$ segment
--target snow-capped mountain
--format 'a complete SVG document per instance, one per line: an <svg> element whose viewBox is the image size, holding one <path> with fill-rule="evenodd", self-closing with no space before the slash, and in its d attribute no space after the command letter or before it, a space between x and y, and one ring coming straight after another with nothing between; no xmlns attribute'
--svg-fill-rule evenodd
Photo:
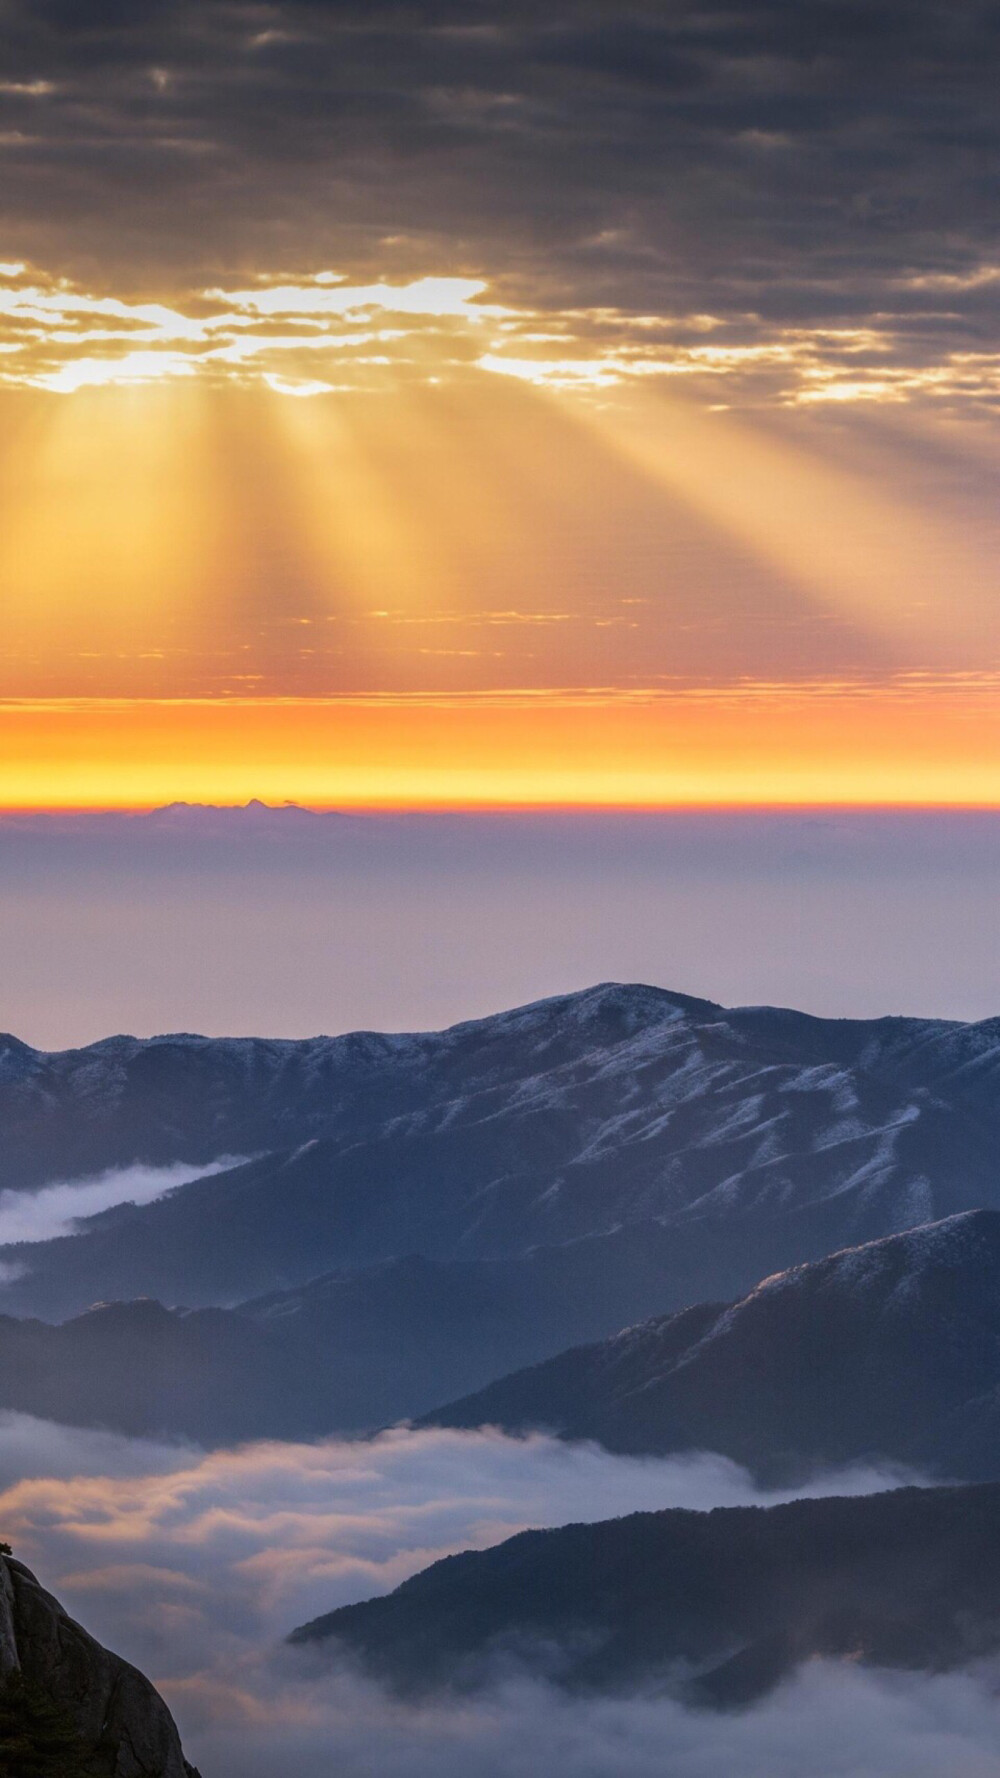
<svg viewBox="0 0 1000 1778"><path fill-rule="evenodd" d="M56 1316L79 1312L97 1297L150 1295L198 1306L294 1287L324 1272L418 1254L434 1260L501 1259L638 1230L655 1258L659 1297L615 1287L613 1317L594 1333L656 1309L742 1293L763 1273L966 1209L1000 1205L1000 1025L917 1020L828 1021L768 1008L731 1009L646 987L609 985L419 1037L356 1035L298 1043L194 1038L112 1039L84 1050L49 1057L8 1042L0 1080L0 1118L9 1188L123 1163L207 1162L226 1152L259 1154L251 1163L181 1187L155 1204L104 1212L75 1237L1 1255L26 1274L7 1288L4 1307ZM608 1265L632 1267L622 1242Z"/></svg>
<svg viewBox="0 0 1000 1778"><path fill-rule="evenodd" d="M568 1351L427 1417L430 1423L458 1426L499 1425L513 1432L543 1426L566 1437L595 1439L616 1451L648 1454L703 1449L724 1453L768 1479L793 1477L828 1465L869 1459L911 1466L944 1478L996 1477L1000 1468L1000 1213L969 1212L779 1273L732 1305L705 1304L626 1329L609 1340Z"/></svg>

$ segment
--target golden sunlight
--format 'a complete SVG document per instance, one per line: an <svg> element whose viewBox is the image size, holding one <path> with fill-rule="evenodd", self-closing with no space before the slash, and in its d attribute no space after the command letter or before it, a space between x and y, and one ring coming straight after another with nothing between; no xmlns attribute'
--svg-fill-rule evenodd
<svg viewBox="0 0 1000 1778"><path fill-rule="evenodd" d="M646 806L790 804L982 806L1000 801L1000 704L995 683L938 685L904 681L890 688L750 685L737 692L638 698L590 696L179 700L68 700L0 704L0 806L11 808L145 807L176 799L223 803L299 800L318 806L392 807L529 805Z"/></svg>
<svg viewBox="0 0 1000 1778"><path fill-rule="evenodd" d="M0 673L12 749L0 802L148 803L166 795L402 801L981 801L994 795L994 719L982 672L984 640L994 633L995 513L949 495L982 448L974 431L923 419L926 461L951 465L929 502L921 459L894 439L890 424L854 426L850 440L797 399L817 368L818 335L746 348L718 341L711 315L674 319L687 338L669 345L665 318L589 309L547 316L492 301L485 280L454 276L353 284L333 273L208 289L181 302L96 296L10 261L0 272L0 572L6 618ZM714 388L764 360L799 379L796 395L738 415L698 392L695 368ZM46 707L55 751L21 745ZM135 744L118 756L116 710L128 707ZM860 341L827 332L826 349L848 356ZM921 727L934 716L939 745L930 758ZM219 723L198 700L225 699Z"/></svg>

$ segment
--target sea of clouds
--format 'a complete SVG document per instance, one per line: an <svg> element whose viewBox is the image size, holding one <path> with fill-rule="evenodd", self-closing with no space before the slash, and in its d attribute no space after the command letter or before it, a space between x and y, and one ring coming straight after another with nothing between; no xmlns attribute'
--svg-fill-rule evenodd
<svg viewBox="0 0 1000 1778"><path fill-rule="evenodd" d="M159 1684L179 1719L187 1753L211 1778L525 1778L540 1771L591 1778L800 1778L996 1778L999 1716L989 1672L927 1680L813 1666L756 1709L734 1716L690 1711L663 1697L581 1700L505 1675L490 1692L456 1701L404 1705L313 1648L289 1649L282 1639L294 1626L338 1605L382 1592L451 1550L494 1543L526 1526L599 1519L635 1510L777 1502L788 1494L759 1492L741 1468L710 1453L666 1460L624 1458L538 1436L519 1441L491 1431L393 1430L371 1441L261 1442L217 1452L50 1425L22 1415L0 1414L0 1533L93 1633L141 1666ZM809 1493L864 1493L899 1483L901 1476L855 1467L816 1480Z"/></svg>
<svg viewBox="0 0 1000 1778"><path fill-rule="evenodd" d="M664 1697L575 1700L538 1685L513 1683L464 1703L414 1708L391 1703L372 1686L340 1674L306 1685L267 1686L244 1695L242 1726L231 1703L224 1721L208 1722L186 1740L206 1778L539 1778L730 1778L996 1778L999 1711L989 1675L909 1676L874 1674L816 1663L751 1711L735 1713L692 1712Z"/></svg>

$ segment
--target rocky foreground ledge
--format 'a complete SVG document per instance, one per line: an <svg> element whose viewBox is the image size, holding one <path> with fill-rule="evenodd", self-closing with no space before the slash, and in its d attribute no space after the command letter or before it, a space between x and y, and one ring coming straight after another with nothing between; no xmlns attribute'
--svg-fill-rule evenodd
<svg viewBox="0 0 1000 1778"><path fill-rule="evenodd" d="M25 1566L8 1555L0 1555L0 1778L19 1778L26 1772L46 1778L199 1778L183 1756L177 1728L164 1701L142 1673L107 1650L74 1621Z"/></svg>

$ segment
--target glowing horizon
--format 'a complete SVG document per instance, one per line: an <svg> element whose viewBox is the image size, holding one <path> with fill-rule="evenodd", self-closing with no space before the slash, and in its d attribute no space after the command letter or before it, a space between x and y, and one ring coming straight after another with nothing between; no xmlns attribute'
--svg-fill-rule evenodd
<svg viewBox="0 0 1000 1778"><path fill-rule="evenodd" d="M216 390L197 384L0 395L15 424L0 447L0 576L7 596L0 656L0 807L146 807L175 800L270 800L381 807L822 805L981 806L1000 801L1000 653L994 646L996 532L990 455L974 428L924 422L930 463L971 479L972 496L926 499L926 473L895 429L853 422L848 453L841 430L746 412L720 413L651 385L598 405L576 393L496 379L290 401L271 390Z"/></svg>
<svg viewBox="0 0 1000 1778"><path fill-rule="evenodd" d="M19 78L0 86L7 201L0 214L0 806L101 807L258 797L355 806L991 806L1000 800L999 355L992 318L1000 272L990 231L956 235L950 203L929 226L904 224L916 188L938 193L941 136L908 142L915 161L883 228L852 214L856 161L804 125L762 129L761 104L785 114L796 58L778 66L751 10L722 55L726 18L705 35L662 17L621 61L627 21L585 42L527 21L470 38L381 9L370 43L337 8L256 31L210 2L211 28L167 33L176 61L155 50L141 12L95 28L44 27ZM694 59L721 104L710 155L691 147L679 109L644 106L660 77ZM844 29L845 141L868 140L868 41ZM363 94L372 137L314 112L313 66L338 94ZM658 198L639 172L680 155ZM631 176L608 143L631 143ZM888 162L877 154L868 171L878 190ZM980 77L962 62L955 91Z"/></svg>
<svg viewBox="0 0 1000 1778"><path fill-rule="evenodd" d="M907 682L887 698L883 689L774 687L675 695L448 698L60 700L0 703L0 809L148 809L178 801L238 806L254 800L331 808L580 808L847 807L980 808L1000 806L1000 712L993 682L972 690L961 680L948 691Z"/></svg>

